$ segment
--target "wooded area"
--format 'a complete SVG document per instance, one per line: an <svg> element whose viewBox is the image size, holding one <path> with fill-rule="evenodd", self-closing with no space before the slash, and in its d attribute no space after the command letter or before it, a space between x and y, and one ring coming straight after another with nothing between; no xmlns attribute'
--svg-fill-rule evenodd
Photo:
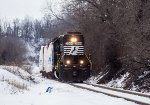
<svg viewBox="0 0 150 105"><path fill-rule="evenodd" d="M18 37L26 41L30 41L32 38L36 42L38 42L40 38L52 38L59 35L69 31L79 31L83 33L85 37L86 42L85 43L86 52L90 53L92 54L93 68L93 72L92 70L93 75L98 75L96 74L100 73L105 76L98 82L105 83L122 75L129 71L130 75L126 82L126 86L123 88L129 88L133 85L131 83L137 84L141 86L140 88L149 88L150 84L147 83L150 81L150 72L145 75L144 79L142 78L139 79L139 75L145 74L143 73L150 71L150 0L70 0L64 5L60 14L56 14L49 3L47 8L49 12L45 14L45 16L42 21L36 20L33 21L27 18L22 21L14 20L13 24L1 22L0 27L0 37L3 38L6 36L13 37ZM147 86L143 87L145 83ZM2 45L0 43L0 48Z"/></svg>

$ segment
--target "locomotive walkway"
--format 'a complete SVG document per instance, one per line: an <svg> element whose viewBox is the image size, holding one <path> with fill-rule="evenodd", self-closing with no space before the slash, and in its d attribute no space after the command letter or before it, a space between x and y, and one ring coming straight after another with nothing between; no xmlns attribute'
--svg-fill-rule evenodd
<svg viewBox="0 0 150 105"><path fill-rule="evenodd" d="M144 94L141 93L128 91L114 88L111 88L99 85L85 84L75 84L71 83L70 85L71 85L78 88L84 89L98 93L101 93L109 96L118 98L122 98L128 101L134 102L140 105L150 105L150 95Z"/></svg>

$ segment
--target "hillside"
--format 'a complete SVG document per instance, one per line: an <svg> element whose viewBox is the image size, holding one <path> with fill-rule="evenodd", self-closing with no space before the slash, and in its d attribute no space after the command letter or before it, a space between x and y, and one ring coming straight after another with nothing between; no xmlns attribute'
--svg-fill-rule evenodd
<svg viewBox="0 0 150 105"><path fill-rule="evenodd" d="M5 94L9 95L10 94L17 94L24 91L24 90L28 90L28 88L33 82L31 78L31 75L29 73L18 67L8 66L0 66L0 82L1 86L0 87L0 91L1 95Z"/></svg>
<svg viewBox="0 0 150 105"><path fill-rule="evenodd" d="M119 104L126 105L136 105L135 103L129 102L123 99L120 99L108 96L103 94L99 94L86 90L80 89L73 87L68 84L64 83L60 83L60 82L43 78L38 74L37 73L32 75L32 76L25 71L23 69L16 67L2 66L0 70L0 90L1 104L4 105L43 105L41 104L48 105L69 105L70 103L73 105L89 105L93 104L96 105L100 105L100 103L103 103L103 105L108 105L112 104L112 102L116 105L121 105ZM47 88L50 87L52 88L51 91L47 92ZM108 100L110 101L106 101L106 99Z"/></svg>

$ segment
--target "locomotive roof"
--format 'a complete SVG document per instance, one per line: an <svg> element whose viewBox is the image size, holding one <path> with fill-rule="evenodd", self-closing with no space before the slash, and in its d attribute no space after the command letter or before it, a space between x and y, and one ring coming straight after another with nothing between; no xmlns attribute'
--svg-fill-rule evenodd
<svg viewBox="0 0 150 105"><path fill-rule="evenodd" d="M61 35L54 38L53 38L51 42L53 43L54 42L58 39L62 38L67 35L82 35L81 32L67 32L67 34Z"/></svg>
<svg viewBox="0 0 150 105"><path fill-rule="evenodd" d="M81 35L81 32L67 32L67 34L71 35L72 34Z"/></svg>

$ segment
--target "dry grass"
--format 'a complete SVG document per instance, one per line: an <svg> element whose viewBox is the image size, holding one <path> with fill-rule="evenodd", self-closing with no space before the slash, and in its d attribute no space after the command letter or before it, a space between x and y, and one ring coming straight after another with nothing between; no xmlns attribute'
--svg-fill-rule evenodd
<svg viewBox="0 0 150 105"><path fill-rule="evenodd" d="M20 84L15 81L8 81L10 80L6 81L7 83L19 89L23 90L27 90L27 84Z"/></svg>
<svg viewBox="0 0 150 105"><path fill-rule="evenodd" d="M5 80L4 75L1 80L1 81L6 82L10 85L17 88L17 89L22 90L28 90L28 85L23 83L20 83L15 80L6 79Z"/></svg>

